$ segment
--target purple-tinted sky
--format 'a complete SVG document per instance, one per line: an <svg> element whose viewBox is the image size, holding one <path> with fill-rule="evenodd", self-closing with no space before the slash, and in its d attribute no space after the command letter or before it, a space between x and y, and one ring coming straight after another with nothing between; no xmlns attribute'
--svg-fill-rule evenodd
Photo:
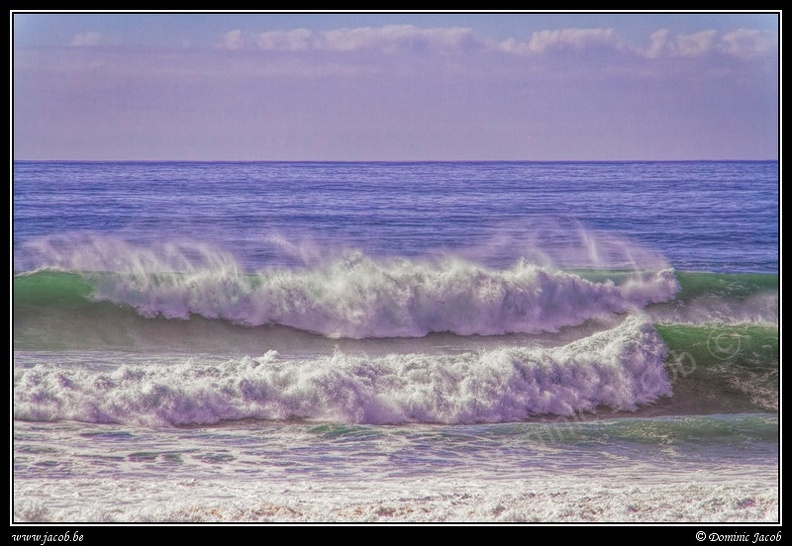
<svg viewBox="0 0 792 546"><path fill-rule="evenodd" d="M254 160L542 160L709 159L777 159L779 125L779 13L643 14L603 13L575 14L247 14L13 13L13 135L15 159Z"/></svg>

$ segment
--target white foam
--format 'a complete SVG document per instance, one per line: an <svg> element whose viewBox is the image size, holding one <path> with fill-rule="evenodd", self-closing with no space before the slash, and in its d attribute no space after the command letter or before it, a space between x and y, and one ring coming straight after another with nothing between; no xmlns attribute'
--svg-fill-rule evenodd
<svg viewBox="0 0 792 546"><path fill-rule="evenodd" d="M352 250L326 261L311 253L310 265L300 268L269 268L247 275L232 255L198 244L165 244L156 249L138 247L115 239L93 236L78 242L38 241L38 252L54 267L82 272L94 286L93 298L132 307L145 316L187 319L193 314L250 326L278 324L335 337L420 337L432 332L452 332L460 335L552 332L590 320L627 312L669 299L680 289L671 269L648 274L638 272L625 283L592 282L573 274L520 260L510 268L496 269L454 257L431 260L405 259L376 259Z"/></svg>
<svg viewBox="0 0 792 546"><path fill-rule="evenodd" d="M443 477L358 477L354 480L324 479L294 479L282 481L255 479L183 479L163 476L92 479L65 477L53 480L20 480L14 483L14 521L23 522L451 522L779 522L779 493L773 469L749 468L751 478L726 475L718 468L690 468L682 463L673 471L645 468L620 473L607 470L564 473L548 476L532 471L519 478L502 479L496 472L482 477L468 469L444 472ZM776 529L768 529L766 534L775 536Z"/></svg>
<svg viewBox="0 0 792 546"><path fill-rule="evenodd" d="M224 272L204 271L179 275L108 276L95 289L94 298L131 306L144 315L187 319L192 314L248 325L279 324L336 337L419 337L431 332L453 332L461 335L551 331L640 307L649 302L667 300L677 289L671 273L665 270L651 279L619 287L610 282L594 283L568 273L544 269L522 262L507 270L494 270L455 260L426 264L407 260L382 264L357 254L315 270L287 270L263 271L253 277Z"/></svg>
<svg viewBox="0 0 792 546"><path fill-rule="evenodd" d="M282 420L295 418L350 423L463 423L517 421L539 414L572 415L602 405L629 411L672 393L663 362L667 350L653 328L635 315L616 327L559 347L547 348L512 347L453 355L393 354L374 358L340 353L306 360L286 360L273 350L260 357L235 359L219 365L198 364L188 361L173 365L126 365L112 372L40 365L15 371L14 419L47 421L66 420L139 424L153 426L207 423L248 418Z"/></svg>

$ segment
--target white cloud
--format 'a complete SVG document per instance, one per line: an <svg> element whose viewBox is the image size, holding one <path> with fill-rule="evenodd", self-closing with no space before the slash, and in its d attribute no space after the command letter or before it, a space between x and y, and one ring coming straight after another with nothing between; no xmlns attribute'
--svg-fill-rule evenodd
<svg viewBox="0 0 792 546"><path fill-rule="evenodd" d="M224 34L220 47L225 49L234 50L241 49L246 46L246 41L244 36L241 30L233 30Z"/></svg>
<svg viewBox="0 0 792 546"><path fill-rule="evenodd" d="M719 50L725 53L744 58L749 58L762 55L778 49L778 36L775 32L750 29L739 29L722 36L719 46Z"/></svg>
<svg viewBox="0 0 792 546"><path fill-rule="evenodd" d="M306 50L312 47L313 43L313 32L306 29L297 29L290 31L263 32L258 34L253 37L253 41L260 49L273 51L295 51Z"/></svg>
<svg viewBox="0 0 792 546"><path fill-rule="evenodd" d="M670 31L667 29L660 29L650 35L651 44L649 48L646 50L645 55L650 58L656 58L670 52L672 47L669 38Z"/></svg>
<svg viewBox="0 0 792 546"><path fill-rule="evenodd" d="M677 36L676 55L686 57L694 57L709 53L712 49L717 32L713 30L703 31L694 34L686 35L681 34Z"/></svg>
<svg viewBox="0 0 792 546"><path fill-rule="evenodd" d="M470 28L421 28L411 25L388 25L379 28L368 27L350 28L322 31L314 31L303 28L287 31L271 31L256 33L245 33L240 30L233 30L224 34L219 47L230 50L250 49L291 52L377 52L387 54L406 52L445 54L488 51L523 56L535 56L572 52L576 55L592 52L617 52L639 58L694 58L714 54L751 58L767 54L778 47L777 33L770 31L741 29L722 35L714 30L706 30L690 34L673 34L667 29L660 29L650 35L650 45L644 49L630 44L612 28L573 28L535 31L527 41L510 38L499 42L476 36Z"/></svg>
<svg viewBox="0 0 792 546"><path fill-rule="evenodd" d="M643 54L648 58L671 57L698 57L710 53L713 49L715 43L716 31L712 30L685 35L681 34L672 37L668 29L660 29L650 35L651 45Z"/></svg>
<svg viewBox="0 0 792 546"><path fill-rule="evenodd" d="M102 39L102 35L98 32L86 32L75 35L71 42L71 46L91 46L98 45Z"/></svg>
<svg viewBox="0 0 792 546"><path fill-rule="evenodd" d="M319 31L302 29L245 34L238 30L225 34L220 47L227 49L256 48L268 51L304 51L308 50L349 52L358 51L377 51L385 53L395 53L399 51L444 52L448 53L466 50L493 50L516 54L541 53L547 50L571 48L581 50L594 46L618 48L625 48L626 44L613 29L570 29L535 32L529 42L522 42L511 38L499 43L477 37L470 28L419 28L412 25L389 25L377 28L366 27Z"/></svg>
<svg viewBox="0 0 792 546"><path fill-rule="evenodd" d="M461 28L435 28L423 29L410 25L389 25L377 28L365 27L324 31L313 31L302 29L245 34L238 30L229 32L224 35L220 47L227 49L256 48L268 51L301 51L310 50L350 52L355 51L377 51L385 53L394 53L398 51L425 51L444 52L460 50L466 48L484 48L484 42L475 37L471 29Z"/></svg>
<svg viewBox="0 0 792 546"><path fill-rule="evenodd" d="M452 28L444 29L440 28L420 29L411 25L390 25L379 28L365 28L336 30L323 33L324 44L327 49L345 51L368 50L377 50L388 53L392 53L398 50L440 51L456 51L468 46L476 47L483 45L473 34L472 30L463 28Z"/></svg>
<svg viewBox="0 0 792 546"><path fill-rule="evenodd" d="M746 59L768 54L778 49L778 37L776 32L751 29L739 29L719 36L715 30L704 31L687 35L680 34L672 37L668 29L662 29L655 32L650 36L651 45L645 52L645 56L650 58L667 57L699 57L714 53L732 56Z"/></svg>
<svg viewBox="0 0 792 546"><path fill-rule="evenodd" d="M568 49L583 50L591 47L604 46L619 49L625 46L624 42L613 29L604 29L600 28L588 29L571 28L560 30L549 30L534 32L527 46L528 52L539 53L554 49Z"/></svg>

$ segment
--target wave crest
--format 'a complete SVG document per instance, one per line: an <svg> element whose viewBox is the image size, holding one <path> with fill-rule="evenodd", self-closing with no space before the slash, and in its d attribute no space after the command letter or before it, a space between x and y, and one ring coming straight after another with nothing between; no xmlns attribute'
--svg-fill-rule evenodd
<svg viewBox="0 0 792 546"><path fill-rule="evenodd" d="M510 267L496 268L451 255L434 258L376 258L355 250L345 250L339 255L315 258L298 267L270 267L247 273L232 255L201 244L164 244L156 248L140 248L128 243L104 237L91 237L78 244L68 239L39 241L39 252L50 266L79 273L91 288L91 298L132 308L145 317L188 319L192 314L248 326L276 324L333 337L359 338L420 337L432 332L450 332L461 335L553 332L591 320L624 313L672 298L680 287L672 270L624 272L618 275L618 282L608 278L593 281L580 274L519 260Z"/></svg>
<svg viewBox="0 0 792 546"><path fill-rule="evenodd" d="M432 332L452 332L460 335L551 332L592 319L623 312L672 297L677 288L673 273L667 270L617 286L611 281L596 283L570 273L542 268L523 262L504 270L495 270L456 259L425 263L411 260L380 262L358 253L314 269L265 270L253 275L244 275L232 269L194 271L180 274L159 274L151 273L99 276L95 282L93 298L129 306L145 316L188 319L191 314L252 326L278 324L335 337L420 337Z"/></svg>
<svg viewBox="0 0 792 546"><path fill-rule="evenodd" d="M663 363L667 348L651 326L638 317L630 317L616 327L556 348L511 347L457 355L393 354L374 358L341 354L304 360L288 360L273 350L260 357L235 359L216 366L189 362L171 366L127 365L112 371L37 366L15 372L14 419L47 421L66 419L93 422L133 423L155 426L211 423L248 418L277 420L294 418L353 423L464 423L516 421L543 414L568 416L602 406L629 411L672 393Z"/></svg>

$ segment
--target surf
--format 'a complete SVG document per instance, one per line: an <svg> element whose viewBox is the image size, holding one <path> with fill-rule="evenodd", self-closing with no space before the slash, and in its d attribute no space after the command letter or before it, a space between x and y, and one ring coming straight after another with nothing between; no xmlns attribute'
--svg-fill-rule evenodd
<svg viewBox="0 0 792 546"><path fill-rule="evenodd" d="M110 372L101 358L94 369L54 365L38 366L34 356L15 371L14 408L16 420L73 420L95 422L148 424L154 426L204 423L251 418L277 420L304 419L361 423L465 423L522 420L537 414L569 415L603 405L627 411L672 393L663 365L667 350L651 326L631 317L617 327L559 347L511 347L450 355L392 354L376 357L343 353L298 360L281 357L276 350L259 357L242 357L214 365L189 360L164 366L152 364L122 364Z"/></svg>
<svg viewBox="0 0 792 546"><path fill-rule="evenodd" d="M21 275L14 278L14 310L27 315L46 307L56 308L75 317L92 305L111 304L134 311L143 317L188 320L193 316L222 320L241 326L281 325L334 338L367 338L422 337L430 333L448 332L460 335L492 335L547 332L644 307L649 303L667 300L679 289L671 269L595 282L569 272L535 265L520 259L510 268L496 269L451 256L435 261L408 259L376 259L356 251L328 263L309 268L268 268L250 275L233 266L197 268L181 272L142 270L121 272L44 270Z"/></svg>

